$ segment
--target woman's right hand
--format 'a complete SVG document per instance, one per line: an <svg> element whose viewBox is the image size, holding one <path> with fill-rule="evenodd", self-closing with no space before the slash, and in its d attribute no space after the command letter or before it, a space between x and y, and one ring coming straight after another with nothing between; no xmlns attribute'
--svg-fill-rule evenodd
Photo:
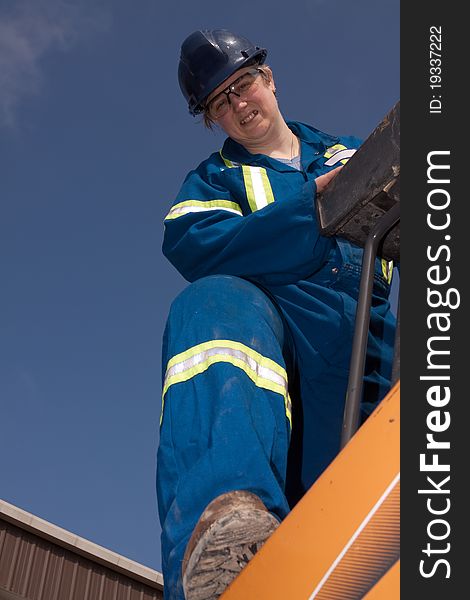
<svg viewBox="0 0 470 600"><path fill-rule="evenodd" d="M315 181L317 189L317 194L321 194L332 180L338 175L343 166L334 169L316 178Z"/></svg>

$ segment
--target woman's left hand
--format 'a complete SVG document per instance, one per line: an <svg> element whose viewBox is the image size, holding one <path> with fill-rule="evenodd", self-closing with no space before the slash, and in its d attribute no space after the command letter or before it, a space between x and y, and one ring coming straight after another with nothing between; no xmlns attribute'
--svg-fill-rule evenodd
<svg viewBox="0 0 470 600"><path fill-rule="evenodd" d="M321 194L326 188L329 184L338 174L343 167L343 166L334 169L316 178L315 181L317 189L317 194Z"/></svg>

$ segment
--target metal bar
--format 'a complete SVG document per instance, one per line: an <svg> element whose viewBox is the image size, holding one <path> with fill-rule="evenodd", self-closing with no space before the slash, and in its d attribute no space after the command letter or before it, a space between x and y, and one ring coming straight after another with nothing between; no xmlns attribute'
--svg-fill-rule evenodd
<svg viewBox="0 0 470 600"><path fill-rule="evenodd" d="M400 219L400 205L396 204L378 220L366 240L362 264L362 272L356 316L356 323L353 341L348 387L346 397L341 440L341 449L345 446L359 427L360 407L362 391L368 336L375 261L379 244L385 235Z"/></svg>

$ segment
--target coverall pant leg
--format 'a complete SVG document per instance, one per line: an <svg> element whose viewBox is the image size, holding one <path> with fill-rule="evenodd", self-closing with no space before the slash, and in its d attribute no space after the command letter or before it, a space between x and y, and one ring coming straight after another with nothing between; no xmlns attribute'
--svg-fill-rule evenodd
<svg viewBox="0 0 470 600"><path fill-rule="evenodd" d="M157 488L162 535L162 560L166 600L183 600L181 568L184 551L195 524L206 506L218 495L233 490L248 490L258 495L270 511L281 520L288 514L289 507L284 493L290 430L286 366L283 354L286 350L284 325L278 311L266 294L251 283L240 278L220 275L203 278L188 286L173 303L164 336L163 355L163 410L157 464Z"/></svg>

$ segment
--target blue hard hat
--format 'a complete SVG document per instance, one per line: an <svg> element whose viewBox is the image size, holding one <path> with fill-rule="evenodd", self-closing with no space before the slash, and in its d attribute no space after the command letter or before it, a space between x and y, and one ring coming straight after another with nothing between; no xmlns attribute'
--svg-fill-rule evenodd
<svg viewBox="0 0 470 600"><path fill-rule="evenodd" d="M223 29L214 30L198 30L189 35L182 44L178 73L179 84L183 94L188 102L189 111L193 116L204 111L203 102L221 83L239 69L254 63L260 64L264 63L268 50L255 45L246 38Z"/></svg>

